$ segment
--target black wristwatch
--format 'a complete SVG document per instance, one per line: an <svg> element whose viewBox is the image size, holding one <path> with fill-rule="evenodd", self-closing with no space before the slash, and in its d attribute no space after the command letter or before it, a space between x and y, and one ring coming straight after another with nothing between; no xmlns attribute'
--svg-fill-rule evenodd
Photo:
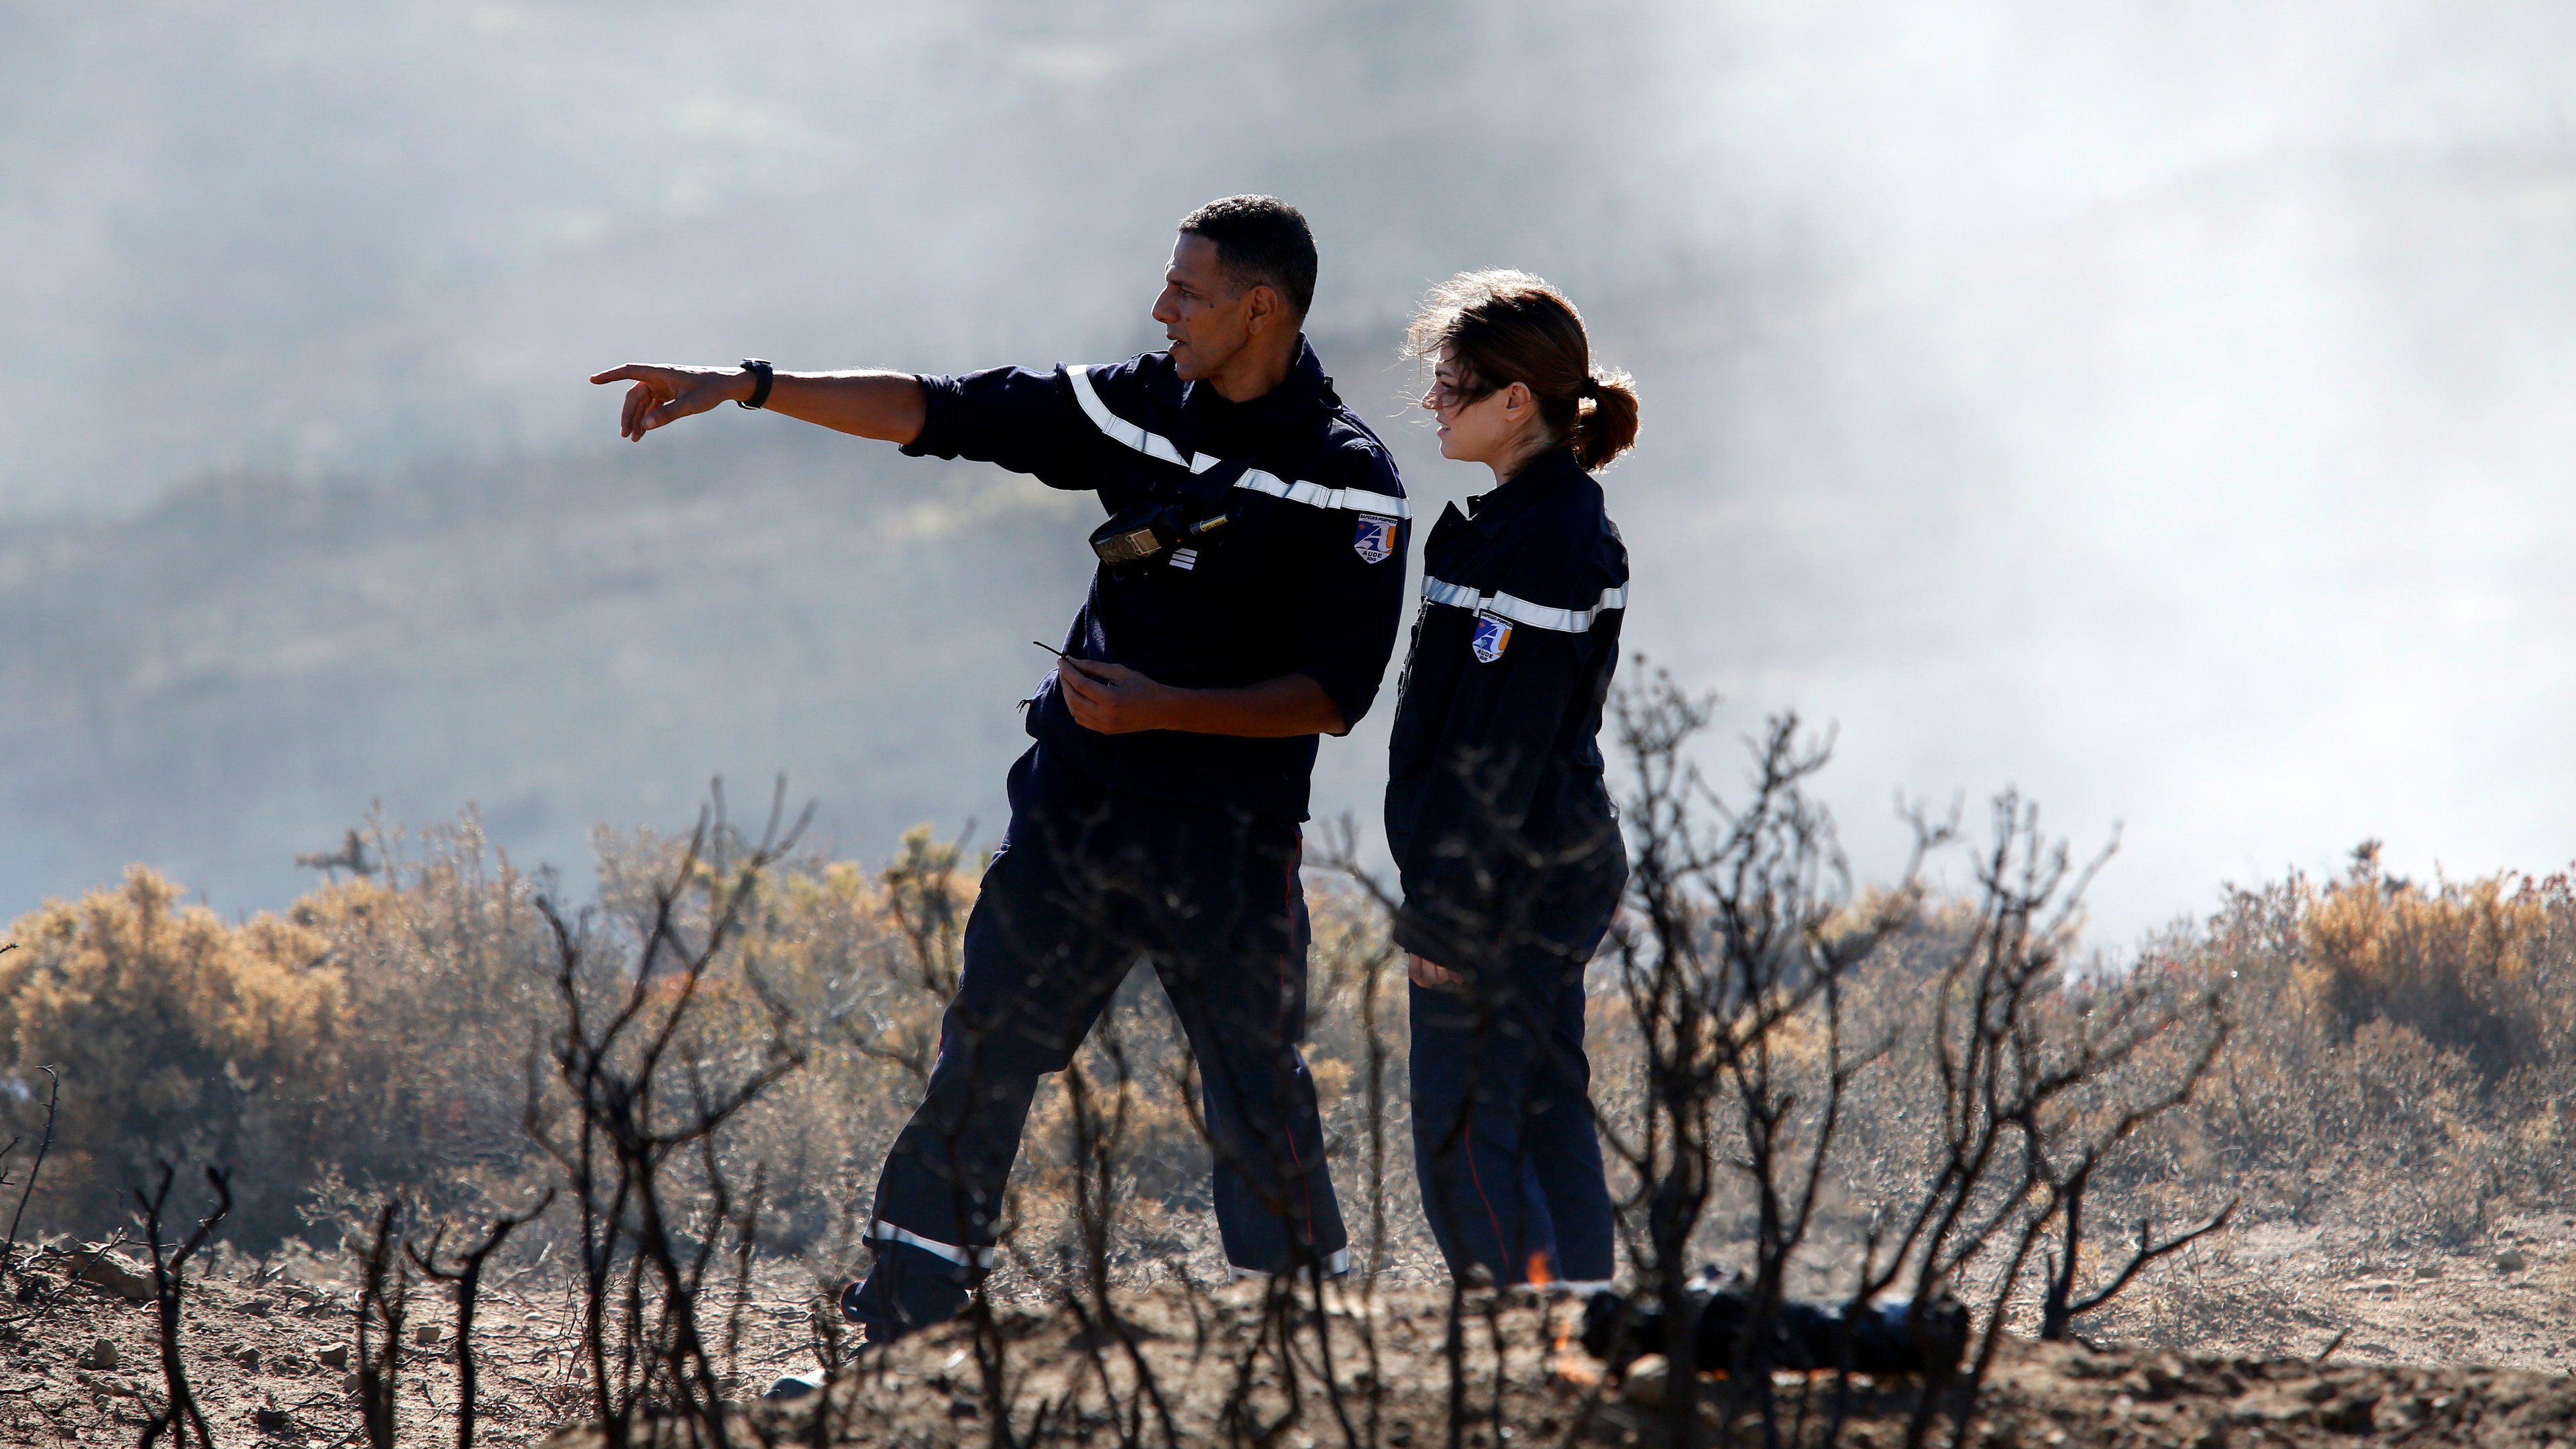
<svg viewBox="0 0 2576 1449"><path fill-rule="evenodd" d="M756 410L764 407L773 385L774 375L772 364L766 359L744 358L740 365L755 374L755 382L751 396L746 400L738 400L738 406Z"/></svg>

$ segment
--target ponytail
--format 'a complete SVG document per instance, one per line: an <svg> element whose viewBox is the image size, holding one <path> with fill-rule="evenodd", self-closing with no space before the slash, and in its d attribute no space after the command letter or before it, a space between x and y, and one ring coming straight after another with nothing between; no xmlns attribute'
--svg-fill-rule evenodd
<svg viewBox="0 0 2576 1449"><path fill-rule="evenodd" d="M1587 376L1581 388L1581 397L1569 440L1581 466L1588 471L1598 470L1634 446L1638 430L1638 401L1631 378L1624 371L1612 370L1606 375Z"/></svg>

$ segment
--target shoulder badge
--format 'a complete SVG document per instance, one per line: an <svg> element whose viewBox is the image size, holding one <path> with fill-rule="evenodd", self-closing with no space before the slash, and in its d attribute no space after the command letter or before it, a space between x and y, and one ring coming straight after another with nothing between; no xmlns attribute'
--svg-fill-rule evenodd
<svg viewBox="0 0 2576 1449"><path fill-rule="evenodd" d="M1489 612L1480 612L1473 621L1470 644L1473 654L1480 662L1489 664L1498 660L1505 653L1512 630L1509 622Z"/></svg>
<svg viewBox="0 0 2576 1449"><path fill-rule="evenodd" d="M1363 562L1372 565L1382 562L1394 552L1397 535L1397 520L1379 515L1362 515L1357 519L1354 550Z"/></svg>

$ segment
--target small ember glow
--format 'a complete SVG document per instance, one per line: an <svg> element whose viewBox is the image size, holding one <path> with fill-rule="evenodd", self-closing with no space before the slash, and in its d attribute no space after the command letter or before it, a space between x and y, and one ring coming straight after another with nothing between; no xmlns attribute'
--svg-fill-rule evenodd
<svg viewBox="0 0 2576 1449"><path fill-rule="evenodd" d="M1575 1342L1573 1333L1569 1330L1559 1334L1547 1365L1549 1375L1556 1384L1575 1389L1589 1389L1599 1384L1603 1378L1602 1366Z"/></svg>
<svg viewBox="0 0 2576 1449"><path fill-rule="evenodd" d="M1544 1287L1556 1281L1549 1267L1547 1251L1541 1250L1530 1253L1525 1281L1532 1287Z"/></svg>

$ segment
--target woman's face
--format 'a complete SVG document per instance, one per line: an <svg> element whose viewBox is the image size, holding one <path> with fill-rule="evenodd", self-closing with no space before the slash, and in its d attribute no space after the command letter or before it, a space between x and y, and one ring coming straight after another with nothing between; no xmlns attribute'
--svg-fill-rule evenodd
<svg viewBox="0 0 2576 1449"><path fill-rule="evenodd" d="M1515 382L1501 389L1470 398L1463 386L1463 370L1444 356L1435 367L1434 380L1420 401L1438 419L1438 440L1443 458L1498 466L1511 460L1528 425L1535 420L1534 400L1525 385Z"/></svg>

